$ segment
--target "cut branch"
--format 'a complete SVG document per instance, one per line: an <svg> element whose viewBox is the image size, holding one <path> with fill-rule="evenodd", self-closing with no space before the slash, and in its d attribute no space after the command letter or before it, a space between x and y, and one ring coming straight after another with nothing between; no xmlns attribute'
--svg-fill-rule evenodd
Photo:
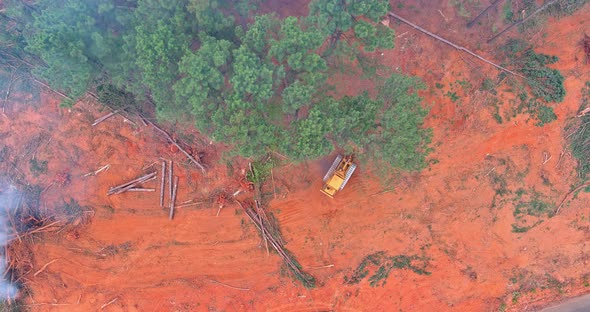
<svg viewBox="0 0 590 312"><path fill-rule="evenodd" d="M501 0L496 0L487 7L470 22L467 25L468 28L472 27L475 23L478 20L486 13L492 8L496 6Z"/></svg>
<svg viewBox="0 0 590 312"><path fill-rule="evenodd" d="M552 4L556 2L557 2L557 0L553 0L546 3L545 4L523 19L510 25L506 28L500 32L489 39L488 38L487 43L491 42L502 35L507 32L514 27L522 24L531 18L545 9Z"/></svg>

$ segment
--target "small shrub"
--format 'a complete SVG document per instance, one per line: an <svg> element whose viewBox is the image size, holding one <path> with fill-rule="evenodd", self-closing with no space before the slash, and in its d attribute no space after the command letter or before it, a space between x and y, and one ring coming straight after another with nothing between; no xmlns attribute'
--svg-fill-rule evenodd
<svg viewBox="0 0 590 312"><path fill-rule="evenodd" d="M30 171L34 176L38 176L41 174L46 174L48 169L48 161L46 160L39 161L35 158L33 158L29 161L29 165Z"/></svg>

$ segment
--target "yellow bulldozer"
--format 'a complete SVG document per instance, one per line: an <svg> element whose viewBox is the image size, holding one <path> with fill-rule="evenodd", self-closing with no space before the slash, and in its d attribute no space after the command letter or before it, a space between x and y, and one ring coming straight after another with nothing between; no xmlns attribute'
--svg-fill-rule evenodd
<svg viewBox="0 0 590 312"><path fill-rule="evenodd" d="M338 191L342 190L349 180L356 168L356 166L353 162L352 155L344 156L338 155L323 179L324 183L321 192L332 198Z"/></svg>

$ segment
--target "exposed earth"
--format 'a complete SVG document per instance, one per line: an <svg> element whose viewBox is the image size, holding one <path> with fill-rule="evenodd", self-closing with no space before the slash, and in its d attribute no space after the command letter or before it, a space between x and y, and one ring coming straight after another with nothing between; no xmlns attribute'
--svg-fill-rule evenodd
<svg viewBox="0 0 590 312"><path fill-rule="evenodd" d="M396 48L373 54L386 67L422 78L428 88L420 94L431 111L425 126L434 128L430 166L420 173L385 176L380 168L360 165L345 189L332 200L319 192L323 175L335 156L275 168L263 191L271 198L268 209L277 219L289 250L318 282L317 288L307 289L291 278L276 253L267 252L255 227L231 199L221 203L217 197L241 190L240 199L253 196L242 183L249 161L225 156L230 147L206 139L186 125L161 124L166 129L200 153L208 171L204 174L185 160L184 156L150 127L117 115L93 127L93 121L107 113L89 96L70 109L59 107L60 97L45 90L39 100L20 93L10 98L0 122L0 136L13 162L31 184L42 185L41 201L44 209L56 211L73 197L89 214L76 225L61 232L41 234L33 240L30 272L21 281L30 290L25 301L35 311L320 311L535 311L555 301L589 292L590 228L590 196L585 191L568 198L555 216L517 218L515 209L539 198L554 210L577 182L576 165L564 136L580 105L582 87L590 78L590 68L578 43L590 29L590 5L563 19L549 19L536 34L524 35L515 30L491 45L486 45L497 11L469 30L465 28L466 20L452 3L436 6L430 1L416 1L415 5L395 6L395 12L452 41L469 48L493 60L495 49L508 37L526 36L536 51L560 57L555 66L565 77L566 99L553 107L558 119L539 128L523 114L499 124L492 116L491 93L479 89L484 78L497 78L498 70L401 24L391 23L396 32ZM107 190L160 166L161 158L174 160L179 182L177 203L193 200L198 204L178 208L173 221L159 204L159 190L107 196ZM427 259L426 275L403 269L393 269L383 285L372 286L367 277L356 284L344 283L366 256L381 251L391 256L406 255ZM353 76L332 77L343 94L371 84ZM515 95L501 84L496 89L506 111ZM47 173L37 174L31 171L30 159L47 160ZM95 175L83 176L107 164L111 167ZM286 12L290 8L279 0L273 5ZM459 101L444 95L448 91L456 92ZM159 178L145 186L158 189ZM468 81L472 87L462 87L458 81ZM467 7L473 18L478 10ZM515 233L515 226L529 228ZM66 174L69 183L58 180ZM302 11L299 3L291 10Z"/></svg>

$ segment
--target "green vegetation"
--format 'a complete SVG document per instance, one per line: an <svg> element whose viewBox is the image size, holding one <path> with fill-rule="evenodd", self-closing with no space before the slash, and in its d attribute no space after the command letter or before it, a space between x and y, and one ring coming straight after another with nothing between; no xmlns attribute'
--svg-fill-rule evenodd
<svg viewBox="0 0 590 312"><path fill-rule="evenodd" d="M376 161L382 161L402 170L419 170L424 167L431 133L421 127L427 113L415 91L423 86L417 79L398 74L375 76L375 59L366 52L393 47L394 31L380 23L390 8L388 1L314 0L309 5L309 15L301 18L292 16L282 19L273 14L258 15L256 11L259 1L187 0L147 0L114 2L107 0L78 1L68 0L41 0L31 4L13 0L7 2L6 18L18 22L4 41L10 49L1 52L24 64L39 78L76 99L89 90L95 92L101 102L115 109L135 110L152 104L158 118L194 122L200 131L218 141L233 145L236 154L248 157L264 155L270 150L280 152L295 160L314 158L327 153L336 147L354 151ZM359 89L359 96L335 98L327 78L340 69L358 63L355 74L370 74L378 91L373 98Z"/></svg>
<svg viewBox="0 0 590 312"><path fill-rule="evenodd" d="M371 267L376 268L373 274L369 278L370 285L373 287L380 286L384 286L392 269L408 269L419 275L430 275L431 273L425 270L429 263L429 259L425 257L421 257L416 255L410 256L405 255L389 256L385 251L380 251L366 256L361 262L350 277L345 277L345 283L350 284L357 284L369 275L369 270Z"/></svg>
<svg viewBox="0 0 590 312"><path fill-rule="evenodd" d="M509 60L509 64L514 68L518 68L526 78L532 95L536 98L541 98L547 102L562 102L565 96L565 89L563 85L564 78L558 70L546 67L546 65L554 64L558 61L558 57L542 54L538 54L533 51L529 44L522 40L515 39L511 39L501 48L505 55Z"/></svg>
<svg viewBox="0 0 590 312"><path fill-rule="evenodd" d="M589 1L587 0L564 0L560 1L557 1L552 5L547 8L546 14L552 16L561 17L573 14L573 13L579 9Z"/></svg>
<svg viewBox="0 0 590 312"><path fill-rule="evenodd" d="M558 61L558 57L542 54L538 54L533 51L529 44L522 40L510 39L501 49L508 60L507 66L518 69L526 79L528 86L527 90L516 82L512 80L513 88L519 90L517 98L518 105L513 109L513 116L522 113L528 113L535 121L535 126L542 126L557 119L552 107L547 105L547 103L554 102L562 102L565 96L564 78L558 70L547 67L547 65L552 64Z"/></svg>

